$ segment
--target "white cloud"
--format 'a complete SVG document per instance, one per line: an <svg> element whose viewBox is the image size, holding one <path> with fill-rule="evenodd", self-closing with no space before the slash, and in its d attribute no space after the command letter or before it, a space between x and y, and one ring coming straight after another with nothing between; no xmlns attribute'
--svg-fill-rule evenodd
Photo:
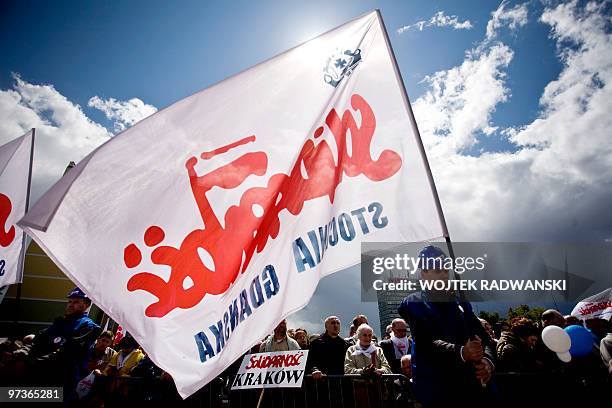
<svg viewBox="0 0 612 408"><path fill-rule="evenodd" d="M70 161L78 161L111 136L104 127L90 120L83 112L80 106L71 102L61 94L51 85L35 85L21 79L18 75L14 75L14 89L0 90L0 145L23 134L32 128L36 128L36 141L33 174L32 201L33 203L50 185L59 179Z"/></svg>
<svg viewBox="0 0 612 408"><path fill-rule="evenodd" d="M537 146L541 152L534 161L533 168L539 172L544 172L568 182L590 185L612 182L612 146L610 137L612 129L612 84L612 36L609 32L610 19L605 13L605 5L590 1L582 10L574 1L544 11L540 20L551 26L551 37L557 41L560 58L565 66L558 79L549 83L546 87L540 101L544 109L540 119L533 122L511 139L521 146Z"/></svg>
<svg viewBox="0 0 612 408"><path fill-rule="evenodd" d="M485 134L488 136L493 135L498 129L498 127L496 126L485 126L482 130L484 134Z"/></svg>
<svg viewBox="0 0 612 408"><path fill-rule="evenodd" d="M513 53L507 46L484 39L473 53L467 53L465 61L461 65L428 77L429 91L415 102L415 114L424 138L451 233L455 240L602 240L610 236L612 229L612 215L608 208L612 198L612 146L610 142L612 101L612 64L610 24L603 5L592 1L583 7L576 1L544 9L540 20L551 27L551 37L557 43L559 59L564 65L558 78L547 85L540 100L542 111L537 119L530 123L500 130L500 134L516 148L515 152L487 153L474 157L462 154L462 149L475 144L477 131L490 132L490 116L497 104L507 101L508 91L504 83L504 72ZM472 81L481 81L487 84L481 88ZM499 19L495 12L492 20Z"/></svg>
<svg viewBox="0 0 612 408"><path fill-rule="evenodd" d="M486 39L489 40L493 39L497 34L497 30L505 26L509 27L511 31L514 30L525 25L528 20L528 11L527 4L521 4L506 10L507 2L508 1L504 0L496 10L492 13L492 17L487 24L486 33Z"/></svg>
<svg viewBox="0 0 612 408"><path fill-rule="evenodd" d="M141 100L137 98L133 98L127 101L121 101L111 98L104 100L97 96L93 96L88 102L88 106L100 110L106 115L107 119L114 121L114 128L116 132L122 131L138 122L156 112L157 108L152 105L146 104Z"/></svg>
<svg viewBox="0 0 612 408"><path fill-rule="evenodd" d="M97 147L113 136L105 127L88 118L79 105L70 101L51 85L40 85L32 84L15 75L12 89L0 90L0 145L20 136L32 128L36 128L36 139L31 200L32 204L54 183L59 179L70 161L79 161ZM155 112L156 108L135 98L125 102L112 99L104 101L97 97L90 98L90 104L95 104L101 109L106 109L108 119L114 119L116 129L122 129Z"/></svg>
<svg viewBox="0 0 612 408"><path fill-rule="evenodd" d="M456 30L463 29L469 29L473 28L472 23L468 20L460 22L458 16L454 15L449 16L445 15L443 11L439 11L428 20L419 21L411 25L407 25L402 27L397 30L397 33L400 34L412 29L417 29L422 32L425 27L442 27L449 26Z"/></svg>
<svg viewBox="0 0 612 408"><path fill-rule="evenodd" d="M414 103L415 113L421 132L429 136L424 140L429 148L435 147L434 154L446 156L470 147L476 143L475 137L478 130L490 135L494 130L490 122L490 118L497 104L507 100L509 92L504 83L505 74L504 70L513 58L513 51L502 43L484 50L468 52L465 59L461 65L427 76L424 80L429 86L429 90Z"/></svg>

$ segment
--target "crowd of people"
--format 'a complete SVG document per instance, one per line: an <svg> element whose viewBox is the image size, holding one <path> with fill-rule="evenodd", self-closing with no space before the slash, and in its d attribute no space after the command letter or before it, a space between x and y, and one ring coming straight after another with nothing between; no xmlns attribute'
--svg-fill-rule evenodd
<svg viewBox="0 0 612 408"><path fill-rule="evenodd" d="M303 328L287 328L287 320L282 320L270 335L252 348L249 353L301 350L309 350L306 370L312 381L325 381L326 377L356 375L373 381L385 374L402 375L405 380L401 393L413 396L416 405L434 407L466 402L473 406L502 405L515 400L531 387L539 392L549 386L560 390L564 383L583 393L597 394L611 385L612 371L612 328L609 321L601 319L582 321L573 316L564 316L554 308L543 312L537 322L518 316L494 327L486 320L477 318L470 305L452 292L420 292L409 295L398 308L398 317L391 322L379 340L365 315L359 314L351 321L344 338L341 319L333 315L325 318L320 333L310 334ZM111 398L143 397L135 383L110 381L133 378L157 381L156 392L173 392L172 378L154 364L134 339L129 335L116 342L113 331L104 331L88 317L86 312L92 302L77 288L69 293L65 314L38 335L29 335L18 341L6 341L0 345L0 380L2 384L37 385L63 385L65 400L98 407ZM563 363L542 341L542 329L552 325L562 328L571 325L582 325L590 330L594 338L592 353ZM421 279L448 279L448 271L423 269ZM220 376L229 384L242 359L240 358ZM438 247L426 247L424 256L446 256ZM566 398L563 393L540 394L549 402ZM523 375L520 383L504 380L506 373ZM506 401L499 401L504 392L512 394Z"/></svg>
<svg viewBox="0 0 612 408"><path fill-rule="evenodd" d="M119 400L133 390L128 383L120 384L109 380L115 379L140 378L165 380L169 387L173 386L171 378L154 364L134 339L129 335L115 341L115 334L111 331L105 331L88 317L87 312L92 302L78 287L67 295L68 301L63 316L56 318L52 325L35 335L28 335L20 340L6 340L0 344L0 384L26 386L61 386L63 390L63 400L69 404L78 404L86 406L102 406L104 401L111 399Z"/></svg>

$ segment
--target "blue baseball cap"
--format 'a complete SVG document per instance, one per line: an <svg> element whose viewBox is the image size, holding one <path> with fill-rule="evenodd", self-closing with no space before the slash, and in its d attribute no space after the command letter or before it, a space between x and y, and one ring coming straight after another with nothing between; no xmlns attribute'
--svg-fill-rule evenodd
<svg viewBox="0 0 612 408"><path fill-rule="evenodd" d="M421 250L418 255L419 261L419 265L420 269L435 269L433 268L425 268L425 266L429 264L432 260L440 258L444 261L447 257L446 253L440 248L432 245L428 245ZM438 262L434 263L438 265Z"/></svg>
<svg viewBox="0 0 612 408"><path fill-rule="evenodd" d="M76 287L65 297L68 298L77 298L88 299L87 295L80 289L81 288Z"/></svg>

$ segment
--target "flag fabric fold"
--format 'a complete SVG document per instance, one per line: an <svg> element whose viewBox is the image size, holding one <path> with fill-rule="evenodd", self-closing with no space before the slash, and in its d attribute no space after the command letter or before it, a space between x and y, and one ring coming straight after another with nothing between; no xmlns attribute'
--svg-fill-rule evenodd
<svg viewBox="0 0 612 408"><path fill-rule="evenodd" d="M0 146L0 287L22 282L23 276L22 262L25 253L24 236L23 230L16 223L26 214L31 167L31 159L34 136L34 129L20 137Z"/></svg>
<svg viewBox="0 0 612 408"><path fill-rule="evenodd" d="M374 11L165 108L102 145L64 179L44 196L20 223L54 261L107 314L124 325L158 365L172 375L182 397L190 395L214 378L275 327L280 320L308 303L321 277L359 263L362 241L422 241L445 236L435 195L411 116L378 13Z"/></svg>

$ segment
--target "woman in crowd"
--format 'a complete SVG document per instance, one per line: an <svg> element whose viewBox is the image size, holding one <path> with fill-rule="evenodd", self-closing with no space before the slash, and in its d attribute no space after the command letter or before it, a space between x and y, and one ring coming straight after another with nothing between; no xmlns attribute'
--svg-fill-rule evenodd
<svg viewBox="0 0 612 408"><path fill-rule="evenodd" d="M118 345L120 352L113 356L104 372L105 375L122 377L129 376L131 372L145 356L143 352L139 348L138 344L134 338L130 336L123 337Z"/></svg>
<svg viewBox="0 0 612 408"><path fill-rule="evenodd" d="M502 332L498 341L496 349L498 361L498 371L525 372L531 372L536 371L538 365L534 351L534 348L538 340L538 330L535 324L529 319L522 317L517 317L510 320L510 330Z"/></svg>
<svg viewBox="0 0 612 408"><path fill-rule="evenodd" d="M310 341L309 343L309 338L308 334L306 330L302 328L297 328L299 329L296 329L294 334L294 338L297 342L302 350L306 350L309 349Z"/></svg>
<svg viewBox="0 0 612 408"><path fill-rule="evenodd" d="M368 325L364 323L357 328L357 337L358 341L355 345L348 348L345 357L344 370L345 374L367 374L371 373L376 375L391 374L391 369L387 361L381 348L373 344L372 340L373 332L372 328Z"/></svg>
<svg viewBox="0 0 612 408"><path fill-rule="evenodd" d="M114 336L111 331L103 331L98 337L95 343L89 348L86 359L86 366L83 372L87 374L95 370L104 371L111 360L117 352L110 347L113 341Z"/></svg>

